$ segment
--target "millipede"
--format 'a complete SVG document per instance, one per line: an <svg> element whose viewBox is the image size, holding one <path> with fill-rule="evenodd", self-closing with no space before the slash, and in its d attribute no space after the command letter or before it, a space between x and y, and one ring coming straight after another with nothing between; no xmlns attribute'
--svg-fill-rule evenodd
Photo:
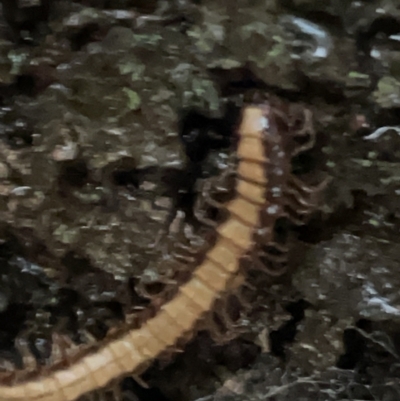
<svg viewBox="0 0 400 401"><path fill-rule="evenodd" d="M282 246L275 243L273 227L278 218L285 216L299 223L316 208L316 195L324 186L310 187L291 173L290 164L293 155L313 146L313 132L307 142L295 147L286 146L295 135L304 135L304 130L294 131L288 121L288 115L283 107L275 107L269 100L243 106L241 121L236 131L235 153L237 160L235 180L235 196L223 206L229 217L215 227L216 240L196 267L188 281L181 285L173 297L161 305L153 317L149 318L138 328L131 329L117 337L107 340L98 348L63 366L54 367L45 374L35 373L27 378L0 383L0 401L72 401L85 394L108 386L112 381L143 371L164 352L173 349L180 340L194 335L198 325L213 308L216 301L237 285L237 276L241 274L241 262L246 256L256 267L264 264L260 255L264 245ZM283 272L271 270L268 266L267 273L279 275ZM311 116L305 110L306 124ZM268 257L267 252L262 252L263 258Z"/></svg>

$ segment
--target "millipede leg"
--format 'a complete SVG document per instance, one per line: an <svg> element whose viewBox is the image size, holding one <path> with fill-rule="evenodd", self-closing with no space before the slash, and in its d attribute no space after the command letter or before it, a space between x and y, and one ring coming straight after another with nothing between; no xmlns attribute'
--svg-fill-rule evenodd
<svg viewBox="0 0 400 401"><path fill-rule="evenodd" d="M318 184L314 186L309 186L311 185L306 184L301 180L295 176L291 175L288 180L288 186L290 186L294 187L300 192L302 192L308 194L314 194L323 191L332 180L332 177L327 177Z"/></svg>
<svg viewBox="0 0 400 401"><path fill-rule="evenodd" d="M174 259L175 260L186 265L194 264L193 263L197 260L193 257L187 256L188 255L183 255L177 252L172 252L172 256Z"/></svg>
<svg viewBox="0 0 400 401"><path fill-rule="evenodd" d="M23 337L22 337L15 339L15 347L22 357L24 368L27 372L32 372L38 369L38 364L36 359L32 353L30 349L29 344L27 339Z"/></svg>
<svg viewBox="0 0 400 401"><path fill-rule="evenodd" d="M222 210L225 206L225 204L216 200L212 198L212 192L219 194L228 193L230 190L223 186L222 186L230 176L236 177L236 173L233 168L229 167L224 171L219 176L207 179L208 180L202 182L199 189L200 194L197 199L194 208L194 214L197 219L202 223L208 226L215 228L218 224L205 216L205 212L201 210L209 206L216 208L214 209Z"/></svg>
<svg viewBox="0 0 400 401"><path fill-rule="evenodd" d="M274 260L274 255L270 255L263 252L266 260L268 262L271 264L276 264L281 266L276 269L268 267L268 264L261 259L259 254L259 250L254 250L251 255L251 261L253 264L255 269L266 273L271 276L276 277L283 275L287 270L287 257L278 260Z"/></svg>
<svg viewBox="0 0 400 401"><path fill-rule="evenodd" d="M293 177L292 176L292 180L286 189L286 205L300 214L305 214L310 213L318 207L320 194L325 185L327 185L327 180L315 187L310 190L304 185L301 186L298 180Z"/></svg>
<svg viewBox="0 0 400 401"><path fill-rule="evenodd" d="M224 207L224 204L213 199L210 194L211 194L212 190L215 189L212 184L213 184L213 179L206 180L208 181L203 182L201 190L201 197L203 201L203 202L202 206L206 204L215 208L219 209Z"/></svg>
<svg viewBox="0 0 400 401"><path fill-rule="evenodd" d="M273 253L262 250L258 250L257 252L259 257L264 258L269 261L275 263L283 263L287 262L287 258L288 259L286 254L280 255L273 254Z"/></svg>
<svg viewBox="0 0 400 401"><path fill-rule="evenodd" d="M218 226L218 223L204 216L204 212L198 210L193 213L198 221L203 224L210 227L215 228Z"/></svg>
<svg viewBox="0 0 400 401"><path fill-rule="evenodd" d="M312 212L316 210L319 204L319 196L329 183L331 181L331 177L326 178L316 186L311 186L306 184L295 176L291 175L288 180L288 185L285 191L286 195L285 209L291 221L297 225L301 225L305 224L306 219Z"/></svg>
<svg viewBox="0 0 400 401"><path fill-rule="evenodd" d="M229 192L229 188L228 190L224 185L225 185L227 180L231 177L236 177L237 173L234 167L230 166L227 167L227 168L222 171L219 175L212 177L211 177L206 181L210 182L210 189L214 189L217 193L225 193Z"/></svg>
<svg viewBox="0 0 400 401"><path fill-rule="evenodd" d="M238 301L239 304L245 308L245 310L250 310L254 306L246 297L243 293L243 288L247 288L251 289L252 293L256 291L256 288L248 283L246 280L241 287L236 289L233 293L232 296L236 297Z"/></svg>
<svg viewBox="0 0 400 401"><path fill-rule="evenodd" d="M317 200L313 202L306 201L303 197L295 196L295 193L291 192L289 192L286 197L286 201L285 205L300 214L308 214L315 210L318 204Z"/></svg>
<svg viewBox="0 0 400 401"><path fill-rule="evenodd" d="M194 212L193 210L194 215L199 222L205 225L210 227L215 228L217 227L218 223L212 220L205 216L206 212L206 211L203 210L210 204L210 196L206 190L206 188L210 185L206 183L203 183L201 189L200 196L198 196L194 205Z"/></svg>
<svg viewBox="0 0 400 401"><path fill-rule="evenodd" d="M197 256L198 254L202 252L206 252L208 248L208 244L206 241L202 241L202 243L200 244L191 245L187 245L181 242L177 243L174 247L188 254L193 257Z"/></svg>
<svg viewBox="0 0 400 401"><path fill-rule="evenodd" d="M139 401L139 398L131 391L128 390L123 392L123 398L121 398L121 401Z"/></svg>
<svg viewBox="0 0 400 401"><path fill-rule="evenodd" d="M312 113L309 109L304 109L303 114L304 112L304 120L303 127L299 130L293 131L292 133L293 137L300 137L309 136L308 141L302 145L298 145L291 153L292 157L311 149L315 146L316 140L316 133L313 127L312 118Z"/></svg>
<svg viewBox="0 0 400 401"><path fill-rule="evenodd" d="M174 259L178 260L186 264L192 264L196 261L199 254L206 253L209 247L209 244L203 240L199 243L198 239L185 232L186 238L189 242L189 244L181 242L174 243L173 249L171 253Z"/></svg>
<svg viewBox="0 0 400 401"><path fill-rule="evenodd" d="M62 362L66 362L67 364L71 364L73 359L80 353L83 347L76 344L72 339L65 335L61 335L57 333L53 333L52 338L53 345L52 348L52 354L56 350L57 353ZM97 343L96 339L89 333L87 333L89 341L89 344L93 344Z"/></svg>
<svg viewBox="0 0 400 401"><path fill-rule="evenodd" d="M268 243L268 246L273 248L282 253L288 253L289 251L289 247L287 245L281 244L277 242L273 241L272 241Z"/></svg>
<svg viewBox="0 0 400 401"><path fill-rule="evenodd" d="M236 337L244 330L240 326L232 323L231 319L227 318L223 312L213 313L207 320L207 325L211 327L210 333L212 337L215 342L220 344L228 342ZM218 319L219 323L215 320Z"/></svg>
<svg viewBox="0 0 400 401"><path fill-rule="evenodd" d="M285 209L287 213L289 220L293 222L295 224L299 226L301 226L305 224L309 215L309 211L304 211L300 212L297 208L290 207L290 205L287 205Z"/></svg>
<svg viewBox="0 0 400 401"><path fill-rule="evenodd" d="M123 399L123 393L118 379L111 387L110 389L111 397L113 401L122 401Z"/></svg>
<svg viewBox="0 0 400 401"><path fill-rule="evenodd" d="M1 359L0 362L0 374L11 373L16 370L16 368L14 364L10 361L6 359Z"/></svg>
<svg viewBox="0 0 400 401"><path fill-rule="evenodd" d="M0 363L0 380L2 381L15 382L17 379L17 373L16 375L17 370L17 366L13 363L12 362L5 359L2 359Z"/></svg>

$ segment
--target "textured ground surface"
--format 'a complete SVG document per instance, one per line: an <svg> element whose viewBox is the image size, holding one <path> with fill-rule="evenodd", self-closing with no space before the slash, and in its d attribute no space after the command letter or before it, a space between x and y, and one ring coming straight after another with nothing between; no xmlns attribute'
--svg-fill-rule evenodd
<svg viewBox="0 0 400 401"><path fill-rule="evenodd" d="M134 308L146 304L148 292L158 293L174 268L173 247L178 237L164 236L156 251L150 246L172 218L189 211L198 180L221 173L229 163L228 140L232 121L224 117L228 100L240 105L240 95L253 88L275 92L290 100L306 102L313 112L318 138L316 149L295 162L294 169L314 172L322 168L333 177L323 210L305 227L293 231L296 246L292 258L297 268L283 281L260 286L256 311L250 315L245 333L225 346L215 346L206 333L200 334L168 368L153 367L145 377L153 390L138 389L128 379L124 384L130 399L188 401L307 400L398 400L400 396L399 367L400 337L399 210L400 180L400 94L399 59L400 9L394 0L356 2L342 0L234 1L219 0L154 2L122 1L57 1L50 10L49 23L29 24L45 16L45 8L24 14L6 0L4 12L13 29L1 19L0 62L0 352L2 360L19 364L20 355L13 345L24 337L39 360L46 360L54 331L74 337L76 341L87 342L89 337L100 338ZM188 224L193 248L202 248L205 240L200 228ZM16 31L34 25L33 34L16 44Z"/></svg>

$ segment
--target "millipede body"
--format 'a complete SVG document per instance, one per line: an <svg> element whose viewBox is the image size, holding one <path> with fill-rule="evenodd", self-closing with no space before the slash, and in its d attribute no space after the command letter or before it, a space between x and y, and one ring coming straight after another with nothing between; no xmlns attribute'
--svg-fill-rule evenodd
<svg viewBox="0 0 400 401"><path fill-rule="evenodd" d="M239 272L241 259L252 251L255 242L254 234L262 224L262 216L270 205L266 195L269 183L268 174L269 158L273 143L269 137L279 135L270 106L266 104L248 106L244 108L241 123L237 131L237 153L238 159L236 185L236 194L232 200L226 204L226 209L230 212L229 216L217 229L217 238L214 245L207 253L203 261L196 267L190 280L181 286L174 297L163 305L155 316L144 322L140 328L130 330L123 335L106 343L98 350L84 356L66 368L49 370L48 374L34 376L28 380L0 386L0 401L71 401L86 393L106 386L113 380L139 371L165 351L177 344L178 340L195 331L196 324L213 306L214 302L226 292ZM272 237L272 229L268 235Z"/></svg>

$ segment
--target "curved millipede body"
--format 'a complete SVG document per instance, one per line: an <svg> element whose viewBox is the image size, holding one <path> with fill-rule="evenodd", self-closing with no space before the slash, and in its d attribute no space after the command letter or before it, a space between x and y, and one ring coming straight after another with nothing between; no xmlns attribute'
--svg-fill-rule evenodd
<svg viewBox="0 0 400 401"><path fill-rule="evenodd" d="M26 381L18 382L11 385L0 385L0 401L71 401L86 393L105 386L113 380L139 371L163 352L174 346L178 340L195 331L196 325L213 306L214 302L228 290L239 272L241 259L252 251L255 242L254 233L261 227L263 214L270 204L267 199L269 154L274 142L270 142L269 136L280 136L269 105L252 105L244 108L242 120L238 130L237 152L238 160L237 169L236 196L225 206L230 213L226 221L216 228L218 234L215 244L207 253L204 260L195 269L190 280L181 286L174 297L162 306L156 315L144 323L140 328L129 331L120 337L109 341L94 353L83 356L66 368L50 371L45 375L38 375ZM263 241L269 241L264 235Z"/></svg>

